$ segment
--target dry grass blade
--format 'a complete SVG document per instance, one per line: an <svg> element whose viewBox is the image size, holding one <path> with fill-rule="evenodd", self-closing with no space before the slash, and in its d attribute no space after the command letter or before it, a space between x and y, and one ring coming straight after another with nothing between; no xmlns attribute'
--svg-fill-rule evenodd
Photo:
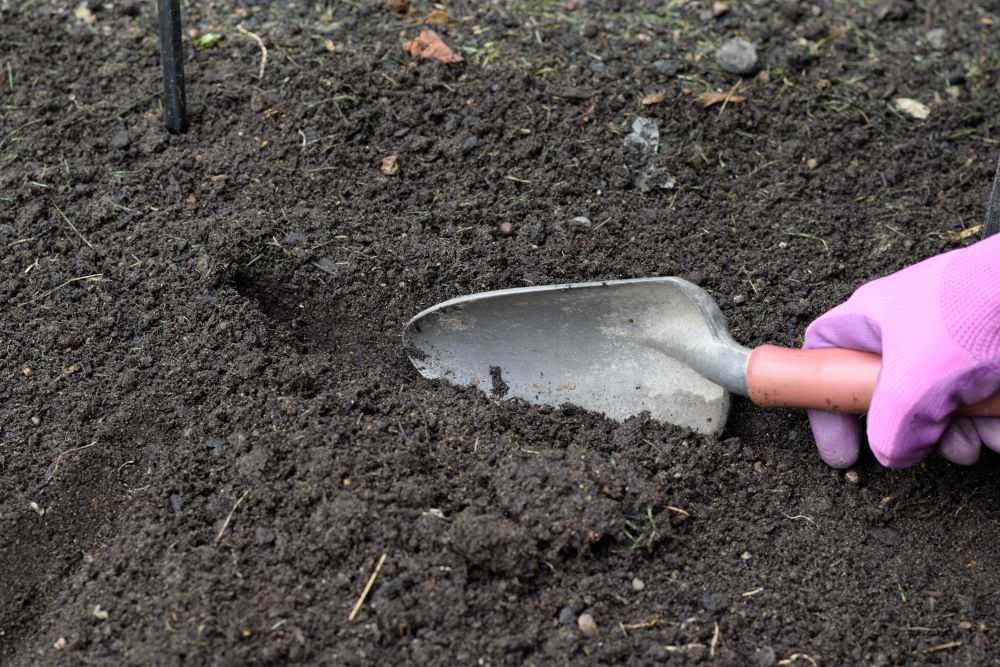
<svg viewBox="0 0 1000 667"><path fill-rule="evenodd" d="M215 545L218 546L235 513L238 508L249 494L250 490L246 490L236 502L225 519L223 524L218 533L215 540Z"/></svg>
<svg viewBox="0 0 1000 667"><path fill-rule="evenodd" d="M349 622L354 620L364 603L379 573L382 568L387 557L387 553L383 553L380 558L366 584L362 592L354 606L349 616Z"/></svg>

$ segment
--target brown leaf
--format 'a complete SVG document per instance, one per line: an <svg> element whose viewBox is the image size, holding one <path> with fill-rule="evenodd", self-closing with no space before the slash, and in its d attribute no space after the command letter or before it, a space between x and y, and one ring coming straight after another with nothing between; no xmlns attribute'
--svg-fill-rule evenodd
<svg viewBox="0 0 1000 667"><path fill-rule="evenodd" d="M388 176L392 176L398 173L399 169L399 156L395 154L383 158L381 165L381 170L384 175Z"/></svg>
<svg viewBox="0 0 1000 667"><path fill-rule="evenodd" d="M96 21L96 18L88 6L86 0L85 0L76 7L73 15L79 20L88 25L94 25Z"/></svg>
<svg viewBox="0 0 1000 667"><path fill-rule="evenodd" d="M430 12L424 20L424 24L441 25L446 25L450 22L449 12L445 9L435 9Z"/></svg>
<svg viewBox="0 0 1000 667"><path fill-rule="evenodd" d="M708 108L714 105L722 103L729 104L734 104L746 102L746 97L724 92L710 91L700 95L695 99L702 104L704 108Z"/></svg>
<svg viewBox="0 0 1000 667"><path fill-rule="evenodd" d="M336 49L336 44L330 39L326 39L323 44L325 49L329 52L334 52Z"/></svg>
<svg viewBox="0 0 1000 667"><path fill-rule="evenodd" d="M386 0L386 7L391 10L403 14L408 12L410 8L410 4L409 0Z"/></svg>
<svg viewBox="0 0 1000 667"><path fill-rule="evenodd" d="M403 48L412 56L418 56L424 58L437 60L444 63L454 63L461 62L463 58L451 50L436 33L430 30L422 30L418 37L403 44Z"/></svg>
<svg viewBox="0 0 1000 667"><path fill-rule="evenodd" d="M649 106L658 104L664 101L666 95L665 91L660 91L644 96L641 100L641 104L644 106Z"/></svg>

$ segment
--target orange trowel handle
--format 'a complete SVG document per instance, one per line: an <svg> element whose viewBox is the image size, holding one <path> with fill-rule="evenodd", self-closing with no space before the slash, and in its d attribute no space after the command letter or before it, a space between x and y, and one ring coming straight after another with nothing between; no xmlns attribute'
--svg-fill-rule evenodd
<svg viewBox="0 0 1000 667"><path fill-rule="evenodd" d="M859 415L867 412L881 368L881 357L876 354L846 349L832 348L803 350L764 345L752 350L747 366L746 377L748 395L753 402L763 407L780 407L818 409ZM961 407L957 413L966 416L1000 416L1000 393L979 403Z"/></svg>

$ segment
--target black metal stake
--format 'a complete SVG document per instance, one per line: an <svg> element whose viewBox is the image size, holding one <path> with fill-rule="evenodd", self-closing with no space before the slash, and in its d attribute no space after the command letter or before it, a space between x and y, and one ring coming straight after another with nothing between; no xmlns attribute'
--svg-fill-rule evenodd
<svg viewBox="0 0 1000 667"><path fill-rule="evenodd" d="M981 232L981 238L984 239L1000 231L1000 162L998 162L997 170L995 176L989 201L985 220Z"/></svg>
<svg viewBox="0 0 1000 667"><path fill-rule="evenodd" d="M182 33L179 0L158 0L160 52L163 73L164 93L164 117L166 128L172 132L182 132L187 129L186 102L183 67Z"/></svg>

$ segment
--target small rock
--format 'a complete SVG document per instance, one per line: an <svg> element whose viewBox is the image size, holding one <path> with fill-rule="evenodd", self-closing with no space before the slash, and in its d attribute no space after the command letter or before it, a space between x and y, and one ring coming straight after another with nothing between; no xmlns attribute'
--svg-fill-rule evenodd
<svg viewBox="0 0 1000 667"><path fill-rule="evenodd" d="M568 605L560 609L558 619L561 625L572 625L576 620L576 613L574 609Z"/></svg>
<svg viewBox="0 0 1000 667"><path fill-rule="evenodd" d="M577 623L578 627L582 633L588 636L594 636L597 634L598 630L596 623L591 614L587 613L583 613L577 619Z"/></svg>
<svg viewBox="0 0 1000 667"><path fill-rule="evenodd" d="M776 664L777 660L776 654L773 648L769 646L765 646L755 651L752 659L754 667L772 667Z"/></svg>
<svg viewBox="0 0 1000 667"><path fill-rule="evenodd" d="M590 228L592 224L591 220L585 216L578 216L573 218L570 222L571 226L582 228Z"/></svg>
<svg viewBox="0 0 1000 667"><path fill-rule="evenodd" d="M861 481L859 475L856 470L852 469L848 469L845 474L845 480L849 483L853 484L857 484Z"/></svg>
<svg viewBox="0 0 1000 667"><path fill-rule="evenodd" d="M725 609L727 605L721 594L708 592L702 596L702 607L709 612L713 612Z"/></svg>
<svg viewBox="0 0 1000 667"><path fill-rule="evenodd" d="M747 299L745 295L739 294L733 297L733 301L734 305L740 305L746 302Z"/></svg>
<svg viewBox="0 0 1000 667"><path fill-rule="evenodd" d="M263 546L269 545L275 543L275 532L271 529L264 527L257 527L255 530L255 540L256 544Z"/></svg>
<svg viewBox="0 0 1000 667"><path fill-rule="evenodd" d="M460 150L463 155L468 155L478 147L481 141L474 135L470 135L462 142Z"/></svg>
<svg viewBox="0 0 1000 667"><path fill-rule="evenodd" d="M112 136L110 143L111 147L115 149L122 149L127 148L130 142L130 138L126 128L122 127L115 131L115 132Z"/></svg>
<svg viewBox="0 0 1000 667"><path fill-rule="evenodd" d="M633 578L631 584L633 591L639 592L645 589L645 583L641 579L637 578Z"/></svg>
<svg viewBox="0 0 1000 667"><path fill-rule="evenodd" d="M657 120L644 117L636 117L633 122L631 132L626 136L624 141L626 148L634 149L644 154L655 154L659 145L659 130Z"/></svg>
<svg viewBox="0 0 1000 667"><path fill-rule="evenodd" d="M40 426L41 420L38 416L32 416L30 419L31 423L36 426Z"/></svg>
<svg viewBox="0 0 1000 667"><path fill-rule="evenodd" d="M582 36L587 39L592 39L596 37L599 33L599 29L596 25L592 23L587 23L583 28L582 32Z"/></svg>
<svg viewBox="0 0 1000 667"><path fill-rule="evenodd" d="M220 438L216 437L210 437L206 442L206 446L211 449L220 449L226 444L224 440Z"/></svg>
<svg viewBox="0 0 1000 667"><path fill-rule="evenodd" d="M94 606L93 613L94 617L99 620L104 621L109 619L109 613L105 610L99 604Z"/></svg>
<svg viewBox="0 0 1000 667"><path fill-rule="evenodd" d="M504 222L499 225L499 231L502 236L508 237L513 234L513 227L512 223L508 222Z"/></svg>
<svg viewBox="0 0 1000 667"><path fill-rule="evenodd" d="M30 379L32 377L33 373L32 369L30 367L25 366L21 370L22 375L26 378Z"/></svg>
<svg viewBox="0 0 1000 667"><path fill-rule="evenodd" d="M704 282L705 278L705 273L696 270L687 275L687 280L695 285L700 285Z"/></svg>
<svg viewBox="0 0 1000 667"><path fill-rule="evenodd" d="M678 64L668 60L661 60L656 61L652 64L652 68L659 74L669 77L674 77L679 73L680 67Z"/></svg>
<svg viewBox="0 0 1000 667"><path fill-rule="evenodd" d="M807 160L806 165L809 170L813 170L817 168L818 164L818 162L815 158L811 158Z"/></svg>
<svg viewBox="0 0 1000 667"><path fill-rule="evenodd" d="M935 28L926 33L925 37L930 48L937 51L945 50L947 46L947 31L943 28Z"/></svg>
<svg viewBox="0 0 1000 667"><path fill-rule="evenodd" d="M291 246L298 246L304 244L306 240L305 236L302 232L296 231L291 231L284 236L284 244Z"/></svg>
<svg viewBox="0 0 1000 667"><path fill-rule="evenodd" d="M722 16L728 13L730 9L729 3L717 0L716 2L713 2L712 9L712 15L717 18Z"/></svg>
<svg viewBox="0 0 1000 667"><path fill-rule="evenodd" d="M53 643L53 649L60 650L64 649L67 643L65 637L60 637Z"/></svg>
<svg viewBox="0 0 1000 667"><path fill-rule="evenodd" d="M182 495L176 494L172 494L169 498L169 503L171 508L173 512L177 513L181 512L184 506L184 499Z"/></svg>
<svg viewBox="0 0 1000 667"><path fill-rule="evenodd" d="M746 561L751 560L752 556L748 551L744 551L740 556L741 560Z"/></svg>
<svg viewBox="0 0 1000 667"><path fill-rule="evenodd" d="M734 38L724 43L716 52L716 61L724 71L742 76L753 74L758 68L758 58L756 47L748 41L738 38Z"/></svg>
<svg viewBox="0 0 1000 667"><path fill-rule="evenodd" d="M608 69L607 65L604 63L599 61L595 61L590 64L590 70L596 74L601 75L607 73Z"/></svg>

